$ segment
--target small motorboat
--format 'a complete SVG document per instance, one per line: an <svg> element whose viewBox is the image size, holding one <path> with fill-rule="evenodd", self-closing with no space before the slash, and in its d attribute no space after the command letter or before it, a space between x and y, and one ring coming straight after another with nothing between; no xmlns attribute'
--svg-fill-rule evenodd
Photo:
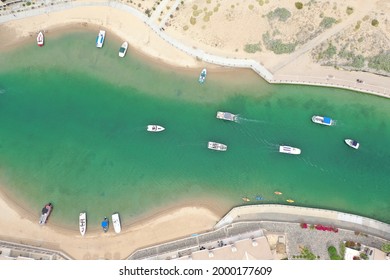
<svg viewBox="0 0 390 280"><path fill-rule="evenodd" d="M41 216L39 222L39 224L44 225L47 221L53 208L53 207L52 203L49 203L45 205L41 212Z"/></svg>
<svg viewBox="0 0 390 280"><path fill-rule="evenodd" d="M109 221L107 217L104 217L104 218L101 224L102 227L105 234L108 230L109 226Z"/></svg>
<svg viewBox="0 0 390 280"><path fill-rule="evenodd" d="M159 125L148 125L147 127L147 131L152 132L160 132L165 130L165 128Z"/></svg>
<svg viewBox="0 0 390 280"><path fill-rule="evenodd" d="M294 203L294 200L290 199L285 200L289 203Z"/></svg>
<svg viewBox="0 0 390 280"><path fill-rule="evenodd" d="M114 213L112 216L112 219L114 230L116 233L120 233L121 231L121 224L120 220L119 215L118 213Z"/></svg>
<svg viewBox="0 0 390 280"><path fill-rule="evenodd" d="M44 36L42 31L40 31L37 36L37 45L41 47L44 45Z"/></svg>
<svg viewBox="0 0 390 280"><path fill-rule="evenodd" d="M242 197L242 199L244 202L248 202L251 200L247 197Z"/></svg>
<svg viewBox="0 0 390 280"><path fill-rule="evenodd" d="M203 84L205 82L207 74L207 71L205 67L201 72L198 80L200 84Z"/></svg>
<svg viewBox="0 0 390 280"><path fill-rule="evenodd" d="M282 192L276 191L273 193L277 195L282 195Z"/></svg>
<svg viewBox="0 0 390 280"><path fill-rule="evenodd" d="M86 214L87 213L83 212L79 214L79 229L82 236L84 236L86 232L87 224L87 219Z"/></svg>
<svg viewBox="0 0 390 280"><path fill-rule="evenodd" d="M360 145L357 141L350 139L346 139L344 140L347 145L355 149L358 149Z"/></svg>
<svg viewBox="0 0 390 280"><path fill-rule="evenodd" d="M123 43L120 48L119 51L119 57L123 58L125 55L127 51L128 47L128 42L123 42Z"/></svg>

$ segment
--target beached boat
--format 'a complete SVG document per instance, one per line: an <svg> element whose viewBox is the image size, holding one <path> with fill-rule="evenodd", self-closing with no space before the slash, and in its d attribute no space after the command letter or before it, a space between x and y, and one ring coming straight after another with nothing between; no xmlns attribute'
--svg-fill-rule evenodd
<svg viewBox="0 0 390 280"><path fill-rule="evenodd" d="M82 236L84 236L86 232L87 224L87 219L86 214L87 213L83 212L79 214L79 229Z"/></svg>
<svg viewBox="0 0 390 280"><path fill-rule="evenodd" d="M331 119L331 118L323 116L316 116L316 115L312 117L312 121L315 123L324 125L329 126L331 126L335 124L334 120Z"/></svg>
<svg viewBox="0 0 390 280"><path fill-rule="evenodd" d="M227 146L224 144L219 143L215 142L208 142L208 149L210 149L220 151L225 151L227 150Z"/></svg>
<svg viewBox="0 0 390 280"><path fill-rule="evenodd" d="M289 203L294 203L294 200L290 199L285 200Z"/></svg>
<svg viewBox="0 0 390 280"><path fill-rule="evenodd" d="M358 149L360 145L357 141L350 139L346 139L344 140L347 145L355 149Z"/></svg>
<svg viewBox="0 0 390 280"><path fill-rule="evenodd" d="M247 197L242 197L242 199L244 202L248 202L251 200Z"/></svg>
<svg viewBox="0 0 390 280"><path fill-rule="evenodd" d="M98 48L102 48L103 46L104 41L105 37L105 32L104 30L100 30L98 35L96 39L96 47Z"/></svg>
<svg viewBox="0 0 390 280"><path fill-rule="evenodd" d="M127 42L123 42L123 43L120 48L119 51L119 57L124 57L126 53L128 48L128 44Z"/></svg>
<svg viewBox="0 0 390 280"><path fill-rule="evenodd" d="M44 35L42 31L40 31L37 36L37 45L41 47L44 45Z"/></svg>
<svg viewBox="0 0 390 280"><path fill-rule="evenodd" d="M39 221L39 225L40 224L42 225L46 223L49 216L53 208L53 205L50 203L49 203L45 205L41 212L41 216Z"/></svg>
<svg viewBox="0 0 390 280"><path fill-rule="evenodd" d="M114 213L112 216L112 219L114 230L116 233L120 233L121 231L121 225L119 215L118 213Z"/></svg>
<svg viewBox="0 0 390 280"><path fill-rule="evenodd" d="M225 120L236 122L238 117L239 116L228 112L224 112L218 111L216 117L216 118L220 119Z"/></svg>
<svg viewBox="0 0 390 280"><path fill-rule="evenodd" d="M207 71L205 67L204 70L203 68L200 74L199 79L198 78L199 83L203 84L205 81L207 75Z"/></svg>
<svg viewBox="0 0 390 280"><path fill-rule="evenodd" d="M273 193L277 195L282 195L282 192L276 191Z"/></svg>
<svg viewBox="0 0 390 280"><path fill-rule="evenodd" d="M165 130L165 128L159 125L148 125L147 127L147 131L152 132L160 132Z"/></svg>
<svg viewBox="0 0 390 280"><path fill-rule="evenodd" d="M279 148L279 152L281 153L294 154L296 155L301 154L301 150L298 148L291 147L289 146L280 146Z"/></svg>
<svg viewBox="0 0 390 280"><path fill-rule="evenodd" d="M104 218L101 224L102 227L104 232L106 233L108 231L109 225L109 221L107 217L104 217Z"/></svg>

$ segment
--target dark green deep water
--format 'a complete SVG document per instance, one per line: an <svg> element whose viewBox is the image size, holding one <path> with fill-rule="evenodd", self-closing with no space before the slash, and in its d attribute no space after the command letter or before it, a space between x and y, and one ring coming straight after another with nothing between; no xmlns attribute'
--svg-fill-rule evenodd
<svg viewBox="0 0 390 280"><path fill-rule="evenodd" d="M123 219L134 219L148 212L185 199L196 200L205 197L225 200L233 206L243 205L242 196L250 197L252 203L285 203L286 199L293 199L296 205L332 209L366 216L390 223L390 100L350 91L301 86L268 85L248 72L209 73L205 84L201 86L197 81L198 72L155 68L130 49L125 59L119 59L117 53L121 42L107 37L103 50L94 47L96 33L78 31L48 39L44 48L38 48L33 40L16 50L0 53L0 179L6 192L18 198L37 214L38 222L40 208L49 201L56 206L51 219L58 224L77 226L78 212L87 211L91 227L98 226L102 217L119 210ZM224 110L240 114L240 123L225 122L214 118L217 110ZM335 127L320 126L310 121L313 114L330 116L338 121ZM302 154L298 156L277 153L279 143L301 148ZM206 146L209 140L228 144L228 151L224 153L208 150ZM161 124L167 128L163 133L153 134L145 132L146 124ZM353 150L344 144L345 137L358 140L361 146L359 150ZM238 75L246 74L253 77L247 81ZM275 190L283 192L282 196L273 195ZM255 196L260 196L265 199L257 202ZM231 79L237 74L237 82Z"/></svg>

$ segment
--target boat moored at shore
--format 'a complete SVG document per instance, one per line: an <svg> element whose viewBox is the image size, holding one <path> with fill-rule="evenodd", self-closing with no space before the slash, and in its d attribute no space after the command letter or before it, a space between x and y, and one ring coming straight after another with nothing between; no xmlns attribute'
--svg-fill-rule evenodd
<svg viewBox="0 0 390 280"><path fill-rule="evenodd" d="M86 214L87 213L83 212L81 214L80 212L79 219L79 227L80 233L83 237L85 235L87 226L87 219Z"/></svg>
<svg viewBox="0 0 390 280"><path fill-rule="evenodd" d="M315 123L324 125L329 126L331 126L335 124L335 121L328 117L322 116L316 116L316 115L312 117L312 121Z"/></svg>
<svg viewBox="0 0 390 280"><path fill-rule="evenodd" d="M296 155L301 154L301 150L298 148L287 146L280 146L279 148L279 152L281 153L294 154Z"/></svg>
<svg viewBox="0 0 390 280"><path fill-rule="evenodd" d="M210 142L212 141L208 142L208 149L210 149L220 151L226 151L227 149L227 145L215 142Z"/></svg>
<svg viewBox="0 0 390 280"><path fill-rule="evenodd" d="M37 36L37 45L41 47L44 45L44 35L42 31L40 31Z"/></svg>
<svg viewBox="0 0 390 280"><path fill-rule="evenodd" d="M109 226L109 221L107 217L104 217L104 218L101 224L102 227L105 234L108 230Z"/></svg>
<svg viewBox="0 0 390 280"><path fill-rule="evenodd" d="M39 222L39 224L43 225L44 224L47 222L49 215L50 215L53 208L53 205L50 203L49 203L45 205L41 212L41 216Z"/></svg>
<svg viewBox="0 0 390 280"><path fill-rule="evenodd" d="M160 132L165 130L165 128L159 125L148 125L147 127L147 131L152 132Z"/></svg>
<svg viewBox="0 0 390 280"><path fill-rule="evenodd" d="M236 122L237 122L238 116L238 115L233 114L229 112L224 112L218 111L216 117L216 118L220 119L225 120Z"/></svg>
<svg viewBox="0 0 390 280"><path fill-rule="evenodd" d="M128 47L128 42L123 42L119 50L119 57L123 58L126 54Z"/></svg>
<svg viewBox="0 0 390 280"><path fill-rule="evenodd" d="M344 140L346 144L352 148L357 149L358 149L360 145L357 141L350 139L346 139Z"/></svg>
<svg viewBox="0 0 390 280"><path fill-rule="evenodd" d="M207 74L207 71L205 67L204 70L203 68L200 74L199 79L198 78L199 83L203 84L205 82Z"/></svg>
<svg viewBox="0 0 390 280"><path fill-rule="evenodd" d="M112 216L112 219L114 230L116 233L120 233L121 231L121 225L120 218L118 213L114 213Z"/></svg>
<svg viewBox="0 0 390 280"><path fill-rule="evenodd" d="M104 43L105 37L105 32L104 30L100 30L98 35L96 39L96 47L98 48L102 48Z"/></svg>

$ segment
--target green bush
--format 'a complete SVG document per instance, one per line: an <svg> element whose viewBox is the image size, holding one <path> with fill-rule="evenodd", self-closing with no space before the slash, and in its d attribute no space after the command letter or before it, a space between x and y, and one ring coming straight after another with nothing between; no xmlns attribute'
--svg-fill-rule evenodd
<svg viewBox="0 0 390 280"><path fill-rule="evenodd" d="M390 243L385 243L381 246L381 250L386 253L390 253Z"/></svg>
<svg viewBox="0 0 390 280"><path fill-rule="evenodd" d="M358 55L353 57L353 61L351 65L352 66L356 68L360 68L364 67L365 63L365 59L364 56L360 55Z"/></svg>
<svg viewBox="0 0 390 280"><path fill-rule="evenodd" d="M328 246L328 253L330 257L331 260L342 260L342 257L338 254L337 250L334 246L330 246L329 248Z"/></svg>
<svg viewBox="0 0 390 280"><path fill-rule="evenodd" d="M386 52L388 53L383 53L373 57L369 59L368 67L378 70L382 70L390 73L390 52ZM390 248L389 251L390 253Z"/></svg>
<svg viewBox="0 0 390 280"><path fill-rule="evenodd" d="M295 2L295 7L298 9L302 9L303 8L303 4L300 2Z"/></svg>
<svg viewBox="0 0 390 280"><path fill-rule="evenodd" d="M275 10L270 12L267 14L267 18L270 20L277 19L284 22L289 18L291 17L291 12L289 11L285 8L276 8Z"/></svg>
<svg viewBox="0 0 390 280"><path fill-rule="evenodd" d="M373 26L377 27L379 25L379 21L375 19L374 20L373 19L371 23L372 25Z"/></svg>
<svg viewBox="0 0 390 280"><path fill-rule="evenodd" d="M190 19L190 23L193 25L197 24L196 23L196 18L192 17Z"/></svg>
<svg viewBox="0 0 390 280"><path fill-rule="evenodd" d="M329 43L328 48L324 51L323 55L327 58L328 58L328 59L333 57L337 52L337 48L333 45L331 44L333 43Z"/></svg>
<svg viewBox="0 0 390 280"><path fill-rule="evenodd" d="M336 19L331 17L327 17L323 18L323 19L320 24L320 27L327 29L331 27L336 23Z"/></svg>
<svg viewBox="0 0 390 280"><path fill-rule="evenodd" d="M283 42L279 39L274 40L274 39L271 38L269 32L266 33L262 35L264 44L267 49L272 51L276 54L290 53L294 51L296 47L297 43L281 43Z"/></svg>
<svg viewBox="0 0 390 280"><path fill-rule="evenodd" d="M354 9L351 7L347 7L346 12L349 16L350 15L354 12Z"/></svg>
<svg viewBox="0 0 390 280"><path fill-rule="evenodd" d="M261 51L260 43L256 43L258 44L246 44L244 48L244 51L248 53L254 53L258 51Z"/></svg>
<svg viewBox="0 0 390 280"><path fill-rule="evenodd" d="M301 249L301 257L304 259L309 260L313 260L317 258L317 256L312 253L307 247L305 247Z"/></svg>

